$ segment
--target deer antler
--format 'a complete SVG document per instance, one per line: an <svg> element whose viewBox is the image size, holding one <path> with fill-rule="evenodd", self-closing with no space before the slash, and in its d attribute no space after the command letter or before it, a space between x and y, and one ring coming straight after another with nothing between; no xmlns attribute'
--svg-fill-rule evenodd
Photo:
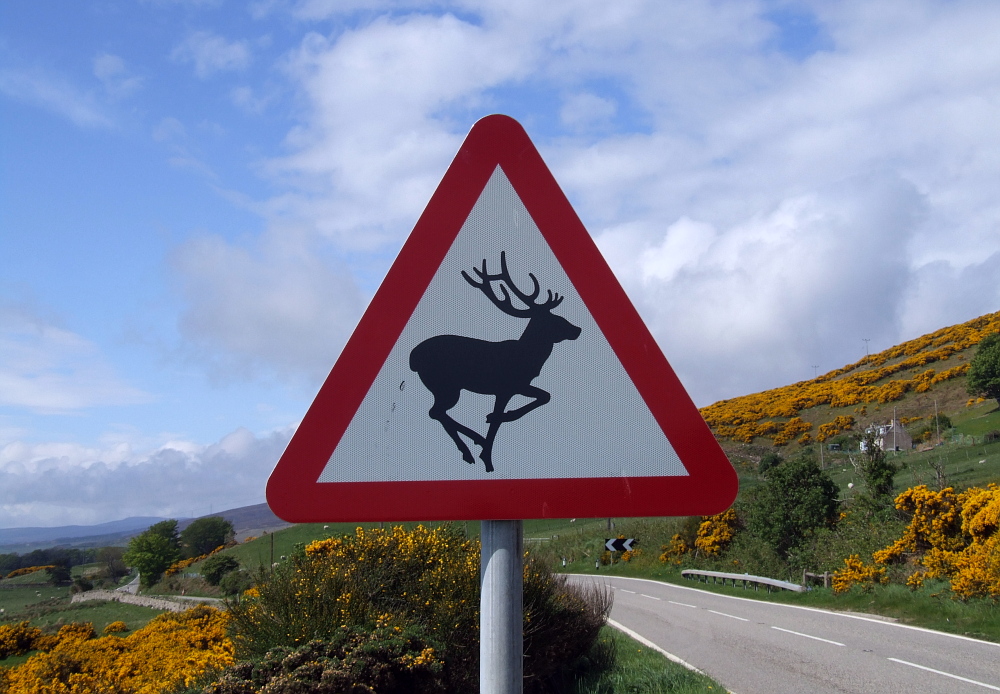
<svg viewBox="0 0 1000 694"><path fill-rule="evenodd" d="M547 289L547 300L541 304L534 303L540 292L539 282L533 273L528 273L533 285L533 290L530 294L526 294L518 288L512 280L506 263L505 252L501 252L501 272L497 274L488 274L486 260L483 260L482 269L473 268L473 272L478 276L481 281L477 282L464 271L460 273L470 285L477 288L499 308L506 314L517 317L528 317L542 311L549 311L559 305L564 298ZM520 309L514 307L508 288L528 308ZM496 296L492 288L493 281L501 281L499 288L502 298Z"/></svg>

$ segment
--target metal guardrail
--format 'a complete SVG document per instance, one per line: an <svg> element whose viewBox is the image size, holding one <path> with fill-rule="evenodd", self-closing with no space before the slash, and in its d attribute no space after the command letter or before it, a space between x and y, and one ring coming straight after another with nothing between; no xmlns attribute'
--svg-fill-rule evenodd
<svg viewBox="0 0 1000 694"><path fill-rule="evenodd" d="M707 583L710 577L715 584L721 581L722 585L726 585L726 581L732 581L732 585L736 586L738 582L742 582L744 590L748 588L748 584L753 586L755 592L762 585L766 587L768 593L774 588L783 589L798 592L805 592L807 588L797 584L780 580L746 574L736 574L712 571L692 570L681 570L681 575L686 578L698 580Z"/></svg>

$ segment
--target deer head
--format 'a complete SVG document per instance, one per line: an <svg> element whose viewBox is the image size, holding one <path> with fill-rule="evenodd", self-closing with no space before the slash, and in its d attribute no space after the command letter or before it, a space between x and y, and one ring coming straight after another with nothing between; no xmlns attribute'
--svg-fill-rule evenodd
<svg viewBox="0 0 1000 694"><path fill-rule="evenodd" d="M522 339L532 336L536 339L550 344L567 340L575 340L582 330L562 317L550 313L563 302L563 297L547 289L547 299L537 304L541 286L533 273L528 273L534 287L530 293L526 293L519 289L511 278L506 261L505 252L501 252L501 271L497 274L489 274L485 258L481 268L472 268L479 281L472 278L463 270L461 274L468 283L479 290L496 306L507 315L531 319ZM513 296L524 304L524 308L514 307ZM497 296L493 288L494 281L498 283L499 292L501 296Z"/></svg>

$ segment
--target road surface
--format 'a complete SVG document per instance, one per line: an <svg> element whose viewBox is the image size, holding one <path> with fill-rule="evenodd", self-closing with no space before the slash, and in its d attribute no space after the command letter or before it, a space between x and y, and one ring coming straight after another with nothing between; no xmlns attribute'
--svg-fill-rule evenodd
<svg viewBox="0 0 1000 694"><path fill-rule="evenodd" d="M871 615L856 615L716 594L692 587L673 585L644 579L583 575L570 576L571 583L597 582L614 590L613 620L716 679L735 694L815 694L852 693L949 694L1000 691L1000 644L903 625Z"/></svg>

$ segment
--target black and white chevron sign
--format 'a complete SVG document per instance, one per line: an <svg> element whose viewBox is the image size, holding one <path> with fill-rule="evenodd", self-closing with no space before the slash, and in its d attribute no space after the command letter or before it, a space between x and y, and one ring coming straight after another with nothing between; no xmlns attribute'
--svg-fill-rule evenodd
<svg viewBox="0 0 1000 694"><path fill-rule="evenodd" d="M616 538L611 539L607 539L605 543L605 547L609 552L623 551L632 551L632 545L637 541L633 538L624 539Z"/></svg>

